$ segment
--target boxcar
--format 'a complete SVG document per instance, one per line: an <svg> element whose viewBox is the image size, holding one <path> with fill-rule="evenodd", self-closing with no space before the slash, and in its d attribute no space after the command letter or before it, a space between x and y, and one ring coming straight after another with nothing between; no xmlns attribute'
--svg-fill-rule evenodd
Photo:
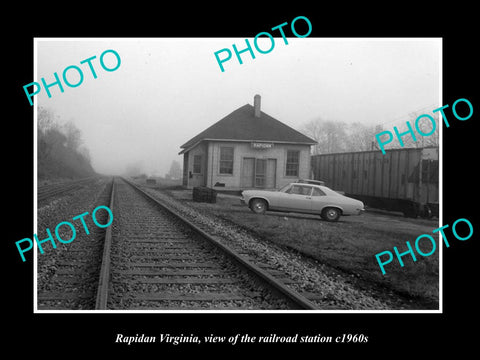
<svg viewBox="0 0 480 360"><path fill-rule="evenodd" d="M434 215L438 217L439 193L439 147L426 147L424 148L407 148L387 150L384 156L380 150L370 151L313 155L311 163L314 179L324 181L325 185L335 190L343 191L346 195L363 201L366 205L371 207L403 212L405 216L412 217L420 216L429 217Z"/></svg>

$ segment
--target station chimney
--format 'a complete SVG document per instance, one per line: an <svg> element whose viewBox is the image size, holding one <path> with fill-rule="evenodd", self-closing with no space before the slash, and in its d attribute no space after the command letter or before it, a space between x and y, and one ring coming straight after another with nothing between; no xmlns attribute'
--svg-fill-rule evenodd
<svg viewBox="0 0 480 360"><path fill-rule="evenodd" d="M256 118L260 118L261 108L261 96L257 94L257 95L254 96L254 115Z"/></svg>

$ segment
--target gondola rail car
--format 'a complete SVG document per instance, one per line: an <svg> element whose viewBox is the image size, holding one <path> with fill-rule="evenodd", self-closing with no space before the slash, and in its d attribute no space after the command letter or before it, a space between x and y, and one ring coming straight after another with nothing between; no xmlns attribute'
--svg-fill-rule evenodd
<svg viewBox="0 0 480 360"><path fill-rule="evenodd" d="M325 185L335 190L343 191L345 195L361 200L369 207L401 212L408 217L427 217L438 216L439 210L439 147L426 147L422 148L404 148L387 150L384 156L380 150L313 155L311 161L312 171L315 179L324 181Z"/></svg>

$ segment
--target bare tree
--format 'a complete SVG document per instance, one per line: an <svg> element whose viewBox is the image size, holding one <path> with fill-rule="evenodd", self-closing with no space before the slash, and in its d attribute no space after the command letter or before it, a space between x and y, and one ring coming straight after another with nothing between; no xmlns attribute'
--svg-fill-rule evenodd
<svg viewBox="0 0 480 360"><path fill-rule="evenodd" d="M49 110L43 107L39 106L37 116L37 129L39 133L45 134L45 132L53 126L55 125L53 113Z"/></svg>
<svg viewBox="0 0 480 360"><path fill-rule="evenodd" d="M347 139L348 138L347 150L352 152L357 151L366 151L372 149L372 144L375 139L376 132L375 127L370 125L366 125L356 122L349 124L347 129L348 133Z"/></svg>
<svg viewBox="0 0 480 360"><path fill-rule="evenodd" d="M303 131L317 142L312 153L316 154L340 152L347 151L348 143L348 135L346 130L347 126L345 122L340 122L328 120L319 119L313 120L303 126Z"/></svg>
<svg viewBox="0 0 480 360"><path fill-rule="evenodd" d="M176 180L181 178L182 176L182 170L179 162L175 160L173 160L171 164L170 169L167 175L170 179Z"/></svg>
<svg viewBox="0 0 480 360"><path fill-rule="evenodd" d="M87 149L80 144L82 143L80 130L72 123L62 126L55 120L55 114L50 110L40 106L37 115L37 146L38 178L70 178L81 177L93 174L94 171L91 165L91 160Z"/></svg>
<svg viewBox="0 0 480 360"><path fill-rule="evenodd" d="M390 149L407 148L417 148L431 146L439 146L439 127L443 125L439 121L439 117L438 113L430 113L426 114L425 111L420 110L418 111L412 112L408 115L409 119L400 121L391 125L391 127L383 130L390 131L393 138L391 142L386 144L383 146L386 150ZM399 134L405 133L407 134L400 137L403 144L402 146L393 128L396 127ZM406 122L410 123L410 128L414 131L415 141L411 134L406 132L410 130ZM383 135L382 139L386 139L388 135ZM425 136L421 134L430 134ZM423 115L429 115L427 116L421 116ZM431 119L431 118L433 118L433 123Z"/></svg>
<svg viewBox="0 0 480 360"><path fill-rule="evenodd" d="M321 125L322 120L320 119L316 119L318 120L312 120L304 125L302 130L310 137L315 140L318 144L316 145L314 146L313 150L313 154L319 154L319 146L320 140L322 136L322 132Z"/></svg>
<svg viewBox="0 0 480 360"><path fill-rule="evenodd" d="M415 139L408 133L401 137L403 145L402 147L392 127L397 126L397 131L401 134L409 130L405 119L394 123L390 122L388 128L383 129L382 126L365 125L357 122L349 123L332 121L319 118L310 121L302 127L303 132L319 143L313 147L313 154L319 154L339 152L352 152L379 149L377 140L375 136L383 131L390 131L393 138L391 142L384 145L385 149L437 146L439 145L439 127L443 125L439 121L439 117L438 112L425 116L425 108L410 113L408 121L415 134ZM385 140L388 135L387 133L381 139ZM422 136L422 133L431 135Z"/></svg>
<svg viewBox="0 0 480 360"><path fill-rule="evenodd" d="M325 136L325 146L323 152L328 153L342 152L346 150L347 138L347 134L345 130L346 126L345 122L325 121L323 125L324 132Z"/></svg>
<svg viewBox="0 0 480 360"><path fill-rule="evenodd" d="M91 158L89 149L83 145L82 145L78 148L78 152L87 162L91 163Z"/></svg>
<svg viewBox="0 0 480 360"><path fill-rule="evenodd" d="M419 116L424 115L423 113L415 112L410 114L410 123L416 134L416 140L414 146L418 147L435 146L439 146L439 127L443 125L439 121L439 113L427 114L429 116L423 116L418 120ZM422 134L429 134L431 135L423 136ZM421 133L418 132L416 126ZM433 118L433 121L430 119ZM410 142L413 143L413 140ZM409 139L411 138L409 135Z"/></svg>
<svg viewBox="0 0 480 360"><path fill-rule="evenodd" d="M78 129L72 121L70 121L63 125L63 131L66 137L66 146L71 149L73 150L77 150L82 143L83 142L82 137L81 131Z"/></svg>

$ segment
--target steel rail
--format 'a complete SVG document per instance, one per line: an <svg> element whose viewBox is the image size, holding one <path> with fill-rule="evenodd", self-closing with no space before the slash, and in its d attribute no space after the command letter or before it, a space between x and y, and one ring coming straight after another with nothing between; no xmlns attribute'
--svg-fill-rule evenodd
<svg viewBox="0 0 480 360"><path fill-rule="evenodd" d="M110 259L112 236L112 226L109 226L106 231L105 236L104 246L98 287L97 292L95 310L107 310L108 292L110 276ZM109 207L113 214L115 187L115 177L112 180L112 187L111 191Z"/></svg>
<svg viewBox="0 0 480 360"><path fill-rule="evenodd" d="M219 248L228 256L248 271L255 274L258 279L259 279L271 289L282 294L291 304L300 309L313 310L318 310L318 308L309 300L297 292L291 289L276 279L266 271L246 259L234 250L226 246L209 234L168 206L162 203L157 199L153 197L135 184L122 177L121 179L131 186L147 198L179 219L193 230L215 246Z"/></svg>
<svg viewBox="0 0 480 360"><path fill-rule="evenodd" d="M49 198L66 193L79 188L90 181L96 177L88 177L77 180L70 181L66 183L54 184L39 186L37 188L37 202L39 203L49 199Z"/></svg>

